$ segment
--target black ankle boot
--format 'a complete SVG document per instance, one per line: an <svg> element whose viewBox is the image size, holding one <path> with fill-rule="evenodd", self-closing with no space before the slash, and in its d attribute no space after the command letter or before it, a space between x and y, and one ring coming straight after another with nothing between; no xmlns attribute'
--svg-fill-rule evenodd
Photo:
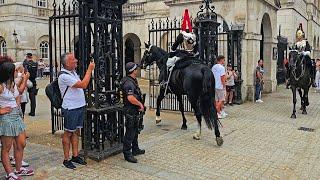
<svg viewBox="0 0 320 180"><path fill-rule="evenodd" d="M124 157L126 161L133 163L137 163L137 159L132 155L126 155L128 156L125 155Z"/></svg>
<svg viewBox="0 0 320 180"><path fill-rule="evenodd" d="M145 154L145 150L141 149L136 149L138 150L133 150L132 153L133 157L134 156Z"/></svg>

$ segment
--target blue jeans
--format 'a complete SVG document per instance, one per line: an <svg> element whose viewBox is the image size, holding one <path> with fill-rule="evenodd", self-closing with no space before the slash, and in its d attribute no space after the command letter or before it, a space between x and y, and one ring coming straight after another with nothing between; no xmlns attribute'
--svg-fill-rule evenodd
<svg viewBox="0 0 320 180"><path fill-rule="evenodd" d="M260 83L256 83L255 88L255 100L259 100L260 99L261 85Z"/></svg>

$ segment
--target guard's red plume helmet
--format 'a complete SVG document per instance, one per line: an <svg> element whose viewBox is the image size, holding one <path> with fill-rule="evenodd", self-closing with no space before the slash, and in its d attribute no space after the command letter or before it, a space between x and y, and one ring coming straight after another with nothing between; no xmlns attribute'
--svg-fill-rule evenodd
<svg viewBox="0 0 320 180"><path fill-rule="evenodd" d="M183 17L183 21L181 27L182 31L188 32L192 32L192 26L189 14L188 9L185 9L185 11Z"/></svg>

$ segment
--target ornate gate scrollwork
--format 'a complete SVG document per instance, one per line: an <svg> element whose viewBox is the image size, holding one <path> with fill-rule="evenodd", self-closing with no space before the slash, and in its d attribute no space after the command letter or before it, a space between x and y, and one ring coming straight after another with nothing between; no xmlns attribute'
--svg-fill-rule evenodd
<svg viewBox="0 0 320 180"><path fill-rule="evenodd" d="M90 61L94 61L96 65L94 73L87 90L85 90L87 105L87 110L86 117L82 134L82 152L87 156L95 160L101 160L111 155L122 151L122 140L124 133L124 117L122 113L122 105L120 99L120 95L119 82L123 75L122 9L122 5L127 1L111 0L80 0L72 2L73 10L67 4L65 0L63 0L62 4L57 7L56 1L54 1L54 13L49 22L50 26L50 49L56 50L50 53L50 59L52 63L54 57L56 66L51 63L51 67L58 67L58 58L62 53L74 51L79 61L78 72L83 78ZM71 36L78 37L78 41L71 45ZM52 109L53 113L60 111ZM57 129L62 129L63 125ZM55 118L53 114L53 123ZM54 68L51 68L52 73Z"/></svg>

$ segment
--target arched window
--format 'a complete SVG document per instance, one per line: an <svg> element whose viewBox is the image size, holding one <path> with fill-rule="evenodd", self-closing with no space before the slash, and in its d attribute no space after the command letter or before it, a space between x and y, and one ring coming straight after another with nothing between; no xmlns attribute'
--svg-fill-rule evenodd
<svg viewBox="0 0 320 180"><path fill-rule="evenodd" d="M39 48L40 52L40 57L45 60L46 59L48 59L49 51L49 43L46 41L42 41L40 44Z"/></svg>
<svg viewBox="0 0 320 180"><path fill-rule="evenodd" d="M1 40L3 41L0 41L0 55L5 56L3 55L7 55L7 45L5 40Z"/></svg>
<svg viewBox="0 0 320 180"><path fill-rule="evenodd" d="M4 0L0 0L0 5L5 3L5 1Z"/></svg>
<svg viewBox="0 0 320 180"><path fill-rule="evenodd" d="M47 0L38 0L37 3L38 8L39 7L46 8L47 6Z"/></svg>

